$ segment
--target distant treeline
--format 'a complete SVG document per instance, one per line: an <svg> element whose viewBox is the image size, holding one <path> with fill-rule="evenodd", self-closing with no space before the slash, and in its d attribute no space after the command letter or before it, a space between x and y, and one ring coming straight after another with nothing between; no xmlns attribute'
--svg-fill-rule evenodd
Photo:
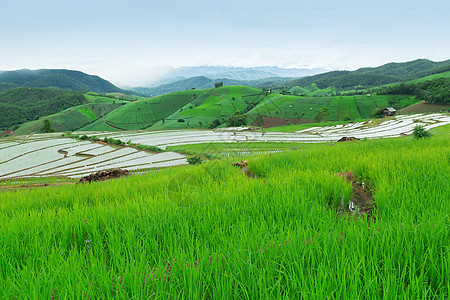
<svg viewBox="0 0 450 300"><path fill-rule="evenodd" d="M382 89L379 94L396 95L415 95L417 99L433 103L442 104L450 104L450 78L439 78L427 81L415 84L402 84Z"/></svg>
<svg viewBox="0 0 450 300"><path fill-rule="evenodd" d="M9 129L18 124L33 120L37 120L40 117L50 115L61 111L70 107L85 103L86 99L83 94L84 93L48 88L15 88L0 93L0 129Z"/></svg>

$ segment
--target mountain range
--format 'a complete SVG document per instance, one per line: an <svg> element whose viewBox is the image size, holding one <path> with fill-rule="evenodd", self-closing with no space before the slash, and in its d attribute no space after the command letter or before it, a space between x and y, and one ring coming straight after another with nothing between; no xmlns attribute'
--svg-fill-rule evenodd
<svg viewBox="0 0 450 300"><path fill-rule="evenodd" d="M203 89L212 88L216 82L222 82L224 86L239 85L261 88L279 89L297 87L307 87L314 83L320 89L331 87L337 90L341 90L357 88L367 88L414 79L429 74L445 71L450 68L450 60L435 62L425 59L418 59L413 61L401 63L389 63L375 68L361 68L354 71L332 71L318 74L322 69L293 69L274 67L241 68L237 67L206 66L170 68L170 76L166 78L167 83L157 86L148 86L131 88L127 90L121 89L110 82L95 75L89 75L79 71L61 69L21 70L0 72L0 90L5 90L16 87L36 87L43 88L50 87L75 91L79 91L103 93L120 93L151 96L156 96L173 92L191 89ZM317 74L311 76L305 76L309 74Z"/></svg>
<svg viewBox="0 0 450 300"><path fill-rule="evenodd" d="M0 72L0 90L16 87L35 87L42 88L51 87L61 89L76 91L81 91L103 93L119 92L123 93L128 91L119 88L106 80L94 75L89 75L79 71L60 69L45 69L35 70L21 69L23 70L7 71Z"/></svg>

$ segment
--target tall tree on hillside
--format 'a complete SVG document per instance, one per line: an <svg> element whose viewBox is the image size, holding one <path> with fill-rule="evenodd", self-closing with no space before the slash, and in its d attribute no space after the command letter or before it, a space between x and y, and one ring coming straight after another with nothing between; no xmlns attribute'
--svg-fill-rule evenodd
<svg viewBox="0 0 450 300"><path fill-rule="evenodd" d="M223 82L216 82L215 84L215 88L223 87Z"/></svg>
<svg viewBox="0 0 450 300"><path fill-rule="evenodd" d="M51 123L49 119L44 119L42 127L40 129L41 132L48 133L55 132L55 129L51 127Z"/></svg>
<svg viewBox="0 0 450 300"><path fill-rule="evenodd" d="M247 117L245 114L241 114L240 111L236 111L234 116L229 117L226 122L227 127L236 127L243 126L247 125Z"/></svg>

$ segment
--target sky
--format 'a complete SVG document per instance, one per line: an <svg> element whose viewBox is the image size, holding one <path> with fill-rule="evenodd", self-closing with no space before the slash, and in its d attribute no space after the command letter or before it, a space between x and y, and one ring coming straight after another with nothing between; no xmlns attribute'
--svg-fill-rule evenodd
<svg viewBox="0 0 450 300"><path fill-rule="evenodd" d="M421 1L411 0L340 0L295 1L289 0L268 1L264 0L231 0L227 1L185 0L76 0L0 0L0 70L55 68L73 69L100 76L116 84L131 86L144 85L168 72L170 67L212 65L243 67L274 66L293 68L324 68L330 70L352 70L362 67L378 66L390 62L401 62L422 58L440 61L450 59L450 0L436 0Z"/></svg>

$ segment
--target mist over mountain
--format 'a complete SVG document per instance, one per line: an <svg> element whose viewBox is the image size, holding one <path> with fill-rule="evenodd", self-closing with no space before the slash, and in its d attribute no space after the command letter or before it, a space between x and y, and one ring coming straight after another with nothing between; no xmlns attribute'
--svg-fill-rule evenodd
<svg viewBox="0 0 450 300"><path fill-rule="evenodd" d="M212 66L192 66L190 67L164 68L162 74L142 86L149 87L154 87L165 84L169 84L189 78L203 76L212 79L221 79L225 78L235 80L257 80L266 78L281 77L291 77L296 78L318 74L326 71L325 69L319 68L310 69L288 68L282 68L274 66L268 66L248 68L240 67Z"/></svg>

